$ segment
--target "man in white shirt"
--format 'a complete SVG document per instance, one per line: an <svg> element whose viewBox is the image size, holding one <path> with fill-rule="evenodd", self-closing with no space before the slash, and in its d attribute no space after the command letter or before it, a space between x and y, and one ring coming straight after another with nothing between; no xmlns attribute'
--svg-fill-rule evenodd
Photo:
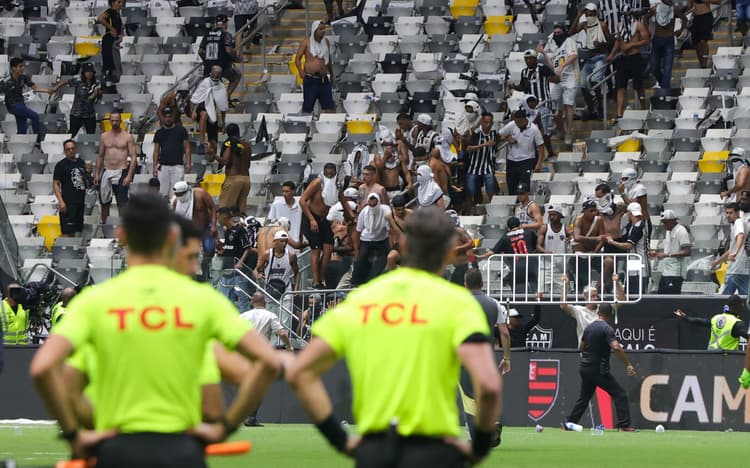
<svg viewBox="0 0 750 468"><path fill-rule="evenodd" d="M301 241L300 234L302 211L298 201L295 198L296 187L295 183L291 181L287 181L282 184L282 194L283 200L275 200L271 205L267 219L271 220L275 220L283 217L289 220L290 226L288 231L289 237L289 246L296 250L301 248Z"/></svg>
<svg viewBox="0 0 750 468"><path fill-rule="evenodd" d="M656 252L649 252L649 256L661 260L662 275L659 283L658 294L680 294L683 281L683 273L684 259L690 256L691 252L691 243L689 235L685 227L679 224L676 214L671 210L665 210L661 215L662 224L666 230L662 251Z"/></svg>
<svg viewBox="0 0 750 468"><path fill-rule="evenodd" d="M253 308L241 314L240 318L251 322L254 326L256 332L270 341L273 333L281 339L288 351L294 351L287 331L280 322L276 314L267 310L264 293L258 291L254 293L251 299L251 303ZM257 421L258 406L253 412L245 421L244 425L248 427L261 427L264 425Z"/></svg>
<svg viewBox="0 0 750 468"><path fill-rule="evenodd" d="M586 286L583 290L583 298L586 303L585 305L576 305L567 303L567 284L569 281L567 275L562 275L562 280L564 287L562 288L560 309L570 317L576 320L577 343L580 343L583 335L584 329L597 318L598 304L600 300L599 292L597 287L593 285ZM618 274L613 274L612 279L616 286L618 300L623 300L625 295L623 286L619 281ZM612 306L617 308L617 303Z"/></svg>
<svg viewBox="0 0 750 468"><path fill-rule="evenodd" d="M573 37L568 37L565 26L561 24L556 24L545 46L539 48L547 63L560 79L560 83L551 83L550 88L550 99L553 104L553 110L557 110L556 117L558 131L563 133L565 144L573 144L573 122L575 106L575 100L579 78L579 70L577 45Z"/></svg>
<svg viewBox="0 0 750 468"><path fill-rule="evenodd" d="M505 125L498 134L501 140L509 141L509 148L506 167L506 183L511 195L517 195L516 188L521 183L525 183L527 187L531 185L531 175L533 171L540 171L545 157L544 141L542 135L537 126L529 121L526 110L520 109L513 114L513 121Z"/></svg>
<svg viewBox="0 0 750 468"><path fill-rule="evenodd" d="M358 217L356 229L353 238L354 250L356 259L353 270L352 283L353 287L363 284L382 273L385 269L389 247L389 233L390 227L387 217L391 212L390 206L381 204L378 193L370 193L367 197L367 201Z"/></svg>
<svg viewBox="0 0 750 468"><path fill-rule="evenodd" d="M724 261L728 262L724 284L724 288L721 294L726 295L737 294L742 295L746 295L748 290L748 281L750 277L748 273L748 262L744 247L745 231L741 216L740 206L736 203L728 203L725 207L725 211L727 220L731 227L730 240L730 246L721 256L713 261L711 265L712 269L717 269Z"/></svg>

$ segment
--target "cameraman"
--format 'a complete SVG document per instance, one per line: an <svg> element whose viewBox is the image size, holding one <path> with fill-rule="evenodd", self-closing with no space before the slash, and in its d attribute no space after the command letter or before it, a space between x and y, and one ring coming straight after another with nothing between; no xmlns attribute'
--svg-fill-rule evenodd
<svg viewBox="0 0 750 468"><path fill-rule="evenodd" d="M3 345L25 345L29 344L29 336L28 332L29 324L29 315L22 305L27 295L27 290L17 283L10 283L7 288L5 297L0 304L0 328L2 328Z"/></svg>

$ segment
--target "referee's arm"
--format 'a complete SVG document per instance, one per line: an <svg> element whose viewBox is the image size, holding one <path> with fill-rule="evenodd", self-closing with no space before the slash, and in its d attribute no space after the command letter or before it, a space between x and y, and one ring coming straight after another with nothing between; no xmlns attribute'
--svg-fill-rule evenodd
<svg viewBox="0 0 750 468"><path fill-rule="evenodd" d="M471 377L475 392L475 398L477 406L476 417L476 429L489 432L495 430L495 423L500 413L501 395L501 387L500 378L495 369L495 360L492 348L487 341L475 341L470 337L458 347L458 354L460 361Z"/></svg>

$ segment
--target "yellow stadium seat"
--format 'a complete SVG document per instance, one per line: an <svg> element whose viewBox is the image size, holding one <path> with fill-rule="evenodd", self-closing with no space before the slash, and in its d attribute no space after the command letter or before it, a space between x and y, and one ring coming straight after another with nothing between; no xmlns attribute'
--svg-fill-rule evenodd
<svg viewBox="0 0 750 468"><path fill-rule="evenodd" d="M454 18L462 16L474 16L476 13L476 8L479 2L478 0L454 0L453 4L450 7L451 13Z"/></svg>
<svg viewBox="0 0 750 468"><path fill-rule="evenodd" d="M221 194L222 186L225 180L225 174L205 174L203 180L200 185L202 189L206 190L212 197L217 197Z"/></svg>
<svg viewBox="0 0 750 468"><path fill-rule="evenodd" d="M508 34L511 30L513 22L513 16L491 16L487 18L484 24L484 33L490 36L497 34Z"/></svg>
<svg viewBox="0 0 750 468"><path fill-rule="evenodd" d="M132 113L121 113L122 125L121 124L122 129L127 129L129 124L132 117ZM111 116L107 113L101 123L103 132L110 131L112 128L109 118Z"/></svg>
<svg viewBox="0 0 750 468"><path fill-rule="evenodd" d="M351 134L371 134L373 131L375 123L375 114L363 114L359 115L348 116L346 121L347 131Z"/></svg>
<svg viewBox="0 0 750 468"><path fill-rule="evenodd" d="M86 57L100 54L101 50L101 36L81 36L76 38L75 43L75 54Z"/></svg>
<svg viewBox="0 0 750 468"><path fill-rule="evenodd" d="M44 244L47 250L50 250L54 244L56 239L61 236L61 232L59 216L55 215L44 215L37 225L37 230L40 235L45 238Z"/></svg>
<svg viewBox="0 0 750 468"><path fill-rule="evenodd" d="M297 85L301 86L303 83L302 79L300 78L300 74L298 70L295 62L296 58L296 54L293 54L290 59L288 66L290 71L296 78ZM304 55L301 60L301 64L304 68L305 60Z"/></svg>
<svg viewBox="0 0 750 468"><path fill-rule="evenodd" d="M729 151L714 151L710 152L704 152L701 158L698 162L698 167L700 172L709 173L720 173L725 171L725 164L729 155Z"/></svg>
<svg viewBox="0 0 750 468"><path fill-rule="evenodd" d="M617 152L639 152L641 149L641 140L635 138L631 138L617 146Z"/></svg>
<svg viewBox="0 0 750 468"><path fill-rule="evenodd" d="M728 262L723 262L715 272L717 280L720 284L721 285L719 291L723 290L724 286L724 282L726 275L726 271L728 266Z"/></svg>

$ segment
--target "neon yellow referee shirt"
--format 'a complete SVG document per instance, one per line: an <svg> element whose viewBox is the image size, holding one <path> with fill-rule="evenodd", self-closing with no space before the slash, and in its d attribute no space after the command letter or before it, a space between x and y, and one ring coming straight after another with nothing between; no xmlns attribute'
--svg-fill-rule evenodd
<svg viewBox="0 0 750 468"><path fill-rule="evenodd" d="M460 365L457 349L468 337L477 333L490 334L482 308L468 290L427 272L409 268L400 268L376 279L351 293L339 306L323 315L313 326L313 334L328 343L338 356L346 360L353 386L353 412L358 428L362 434L385 431L394 417L399 419L398 432L402 435L441 436L458 435L458 414L456 404L456 394Z"/></svg>
<svg viewBox="0 0 750 468"><path fill-rule="evenodd" d="M202 285L163 266L144 265L130 268L116 277L94 288L86 289L71 301L65 319L56 328L54 333L64 336L78 349L87 343L91 344L96 363L96 382L93 399L96 405L95 425L98 430L114 428L124 433L143 432L175 433L194 427L201 422L200 376L208 342L214 337L229 349L234 349L239 340L253 325L240 319L233 305L223 296L208 285Z"/></svg>

